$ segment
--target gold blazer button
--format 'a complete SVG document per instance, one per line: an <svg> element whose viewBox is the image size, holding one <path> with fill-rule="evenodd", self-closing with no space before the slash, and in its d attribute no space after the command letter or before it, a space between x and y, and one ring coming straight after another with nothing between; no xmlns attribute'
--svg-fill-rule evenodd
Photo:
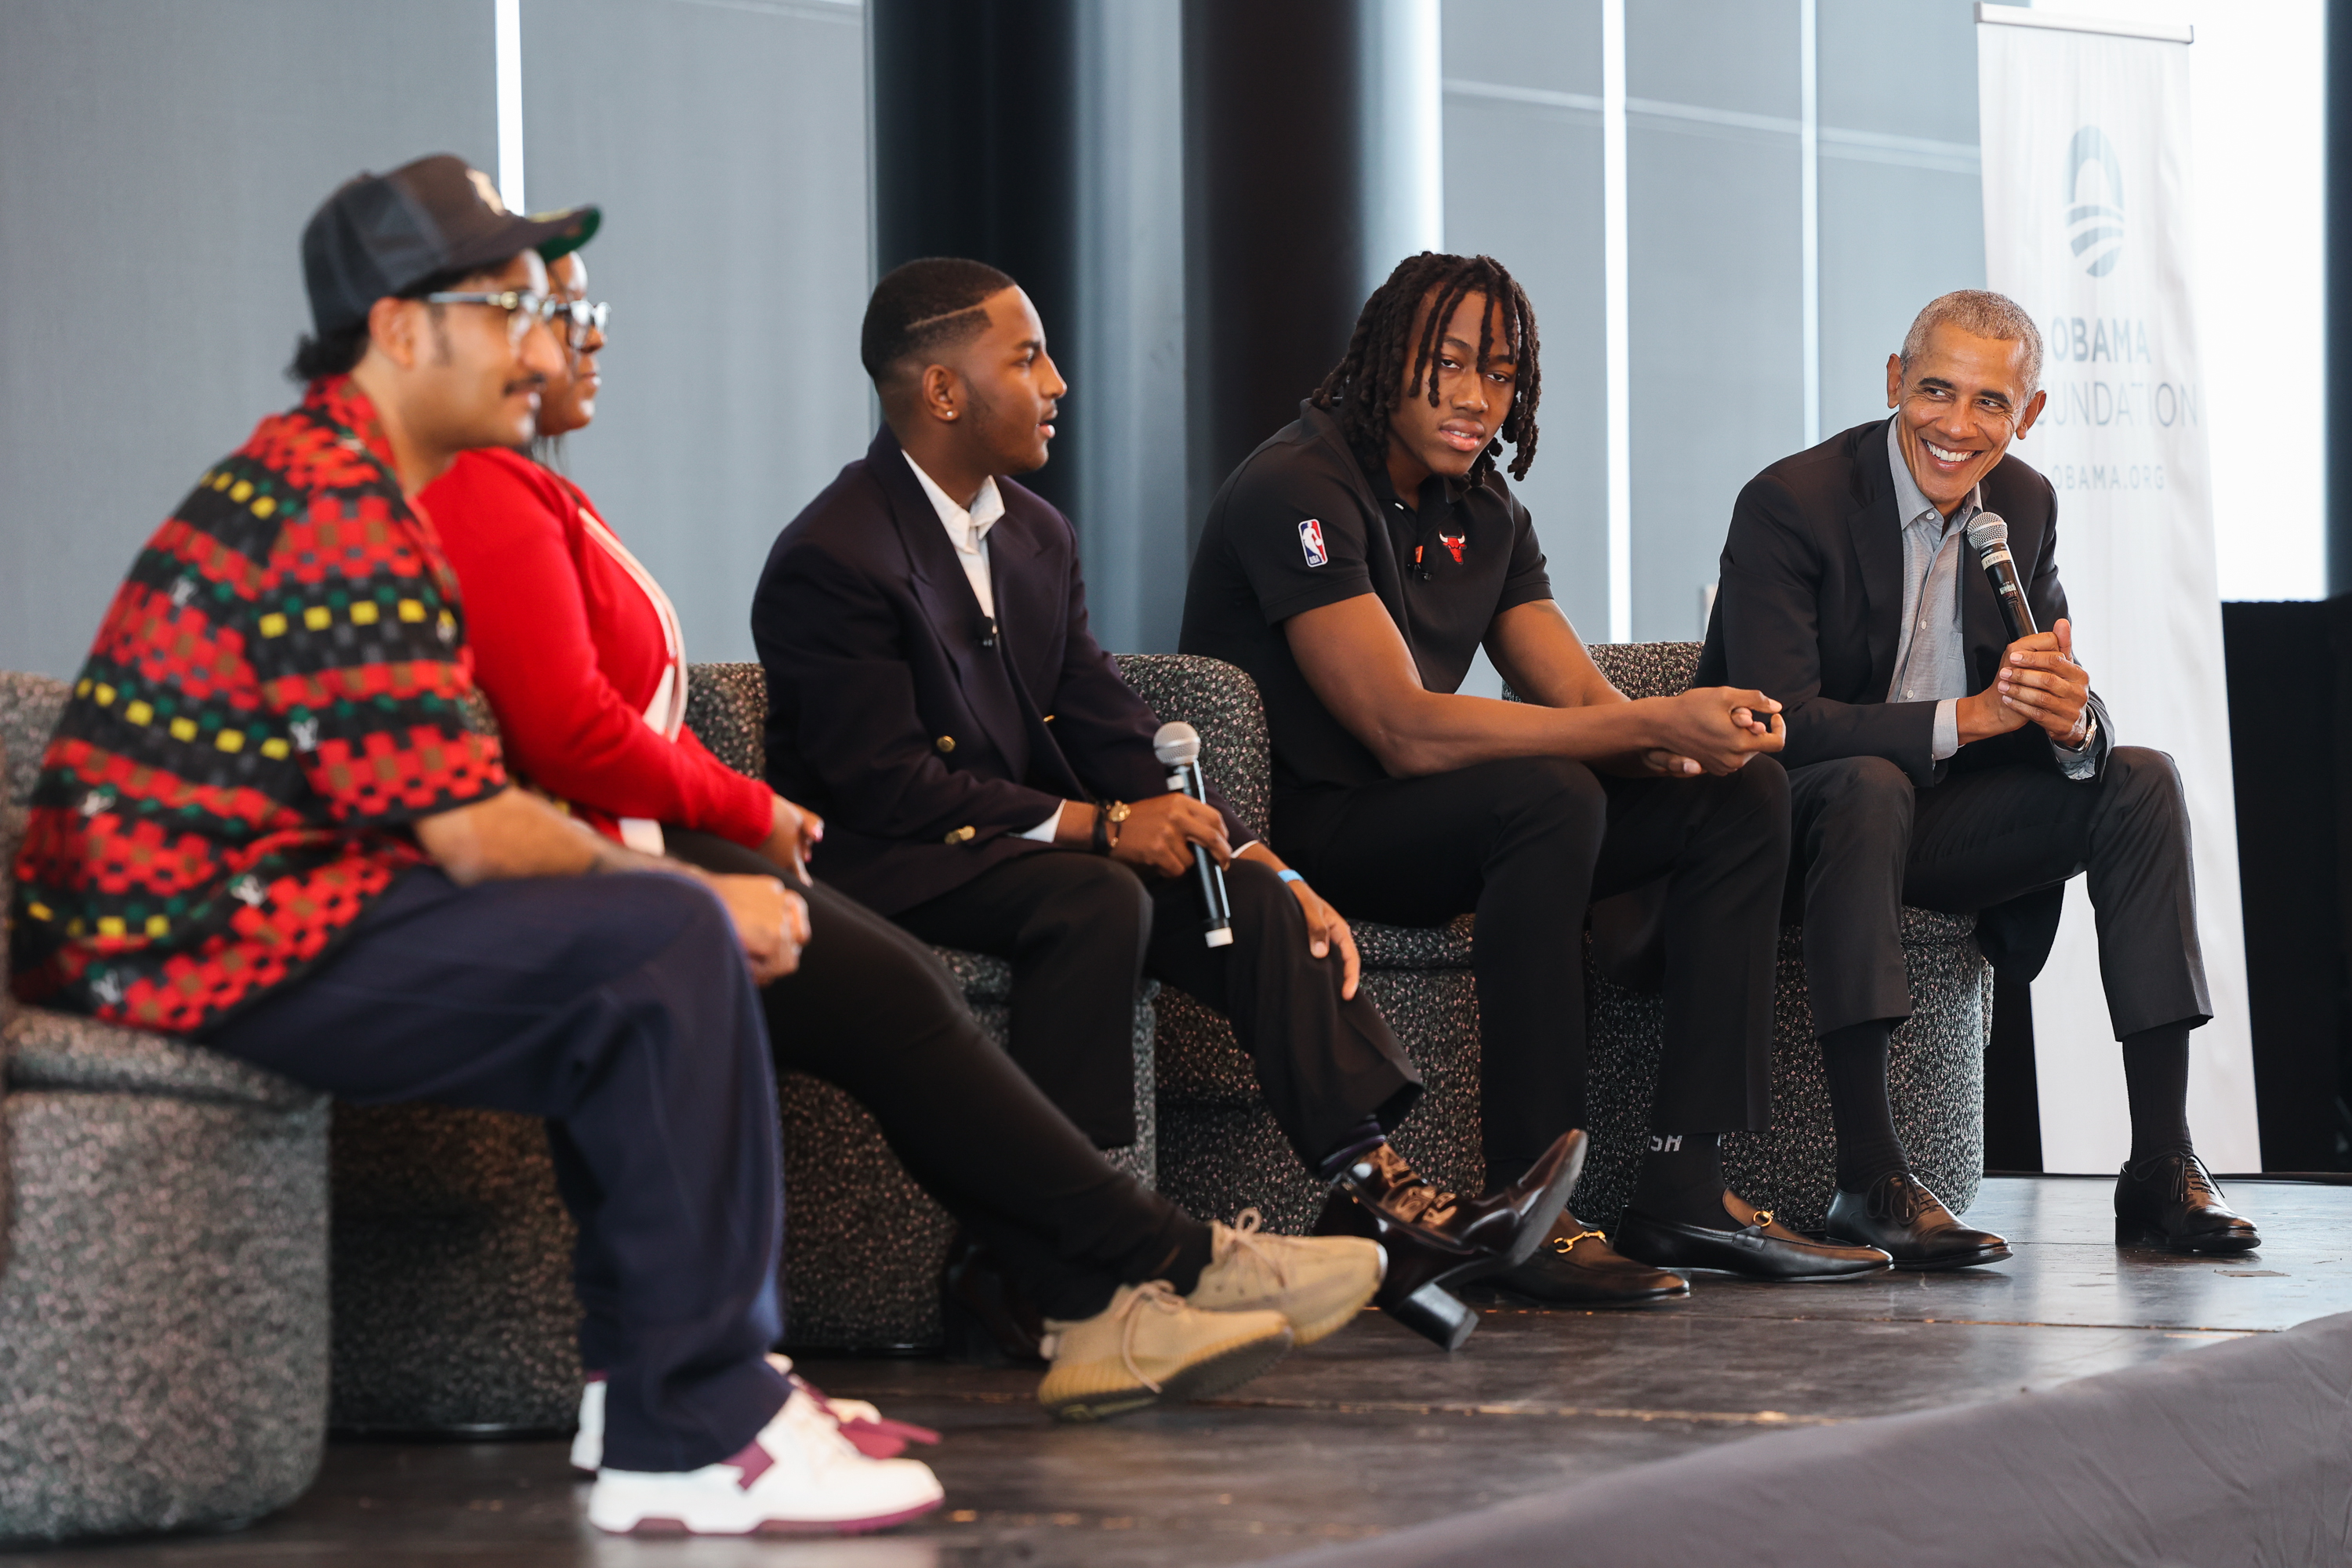
<svg viewBox="0 0 2352 1568"><path fill-rule="evenodd" d="M944 837L944 842L950 845L961 844L976 837L976 828L971 826L965 826L950 831Z"/></svg>
<svg viewBox="0 0 2352 1568"><path fill-rule="evenodd" d="M940 735L935 742L936 748L941 754L950 753L955 750L956 742L952 735Z"/></svg>

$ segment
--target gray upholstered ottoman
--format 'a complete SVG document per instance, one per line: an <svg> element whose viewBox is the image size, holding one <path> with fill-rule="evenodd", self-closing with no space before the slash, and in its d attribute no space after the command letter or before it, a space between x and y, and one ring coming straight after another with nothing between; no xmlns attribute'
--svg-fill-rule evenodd
<svg viewBox="0 0 2352 1568"><path fill-rule="evenodd" d="M326 1110L323 1099L275 1076L176 1039L10 1003L0 990L0 1540L38 1540L228 1524L282 1508L308 1488L321 1458L328 1396ZM66 689L45 678L0 673L0 747L7 753L6 791L0 798L0 912L5 911L26 796Z"/></svg>
<svg viewBox="0 0 2352 1568"><path fill-rule="evenodd" d="M361 1108L339 1103L334 1110L331 1147L333 1349L331 1424L337 1431L514 1435L567 1430L575 1420L583 1378L577 1340L581 1313L571 1276L574 1227L557 1194L543 1121L518 1114L425 1104Z"/></svg>
<svg viewBox="0 0 2352 1568"><path fill-rule="evenodd" d="M1914 1014L1895 1034L1889 1056L1889 1088L1895 1124L1918 1177L1957 1213L1965 1213L1979 1194L1983 1172L1982 1059L1991 1024L1992 976L1974 941L1974 919L1905 907L1900 930ZM1771 1126L1762 1132L1732 1134L1726 1142L1726 1173L1741 1194L1800 1230L1822 1226L1834 1184L1832 1134L1824 1069L1806 997L1801 927L1786 926L1780 934L1775 1016ZM1598 974L1587 958L1593 1149L1572 1204L1586 1224L1613 1228L1630 1192L1643 1146L1663 1028L1663 998L1627 991ZM1614 686L1633 698L1670 695L1687 688L1700 652L1697 643L1594 645L1590 651Z"/></svg>

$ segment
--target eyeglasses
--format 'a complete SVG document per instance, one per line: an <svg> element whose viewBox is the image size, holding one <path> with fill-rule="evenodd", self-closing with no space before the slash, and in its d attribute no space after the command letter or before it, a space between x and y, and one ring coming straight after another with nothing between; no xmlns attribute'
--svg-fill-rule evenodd
<svg viewBox="0 0 2352 1568"><path fill-rule="evenodd" d="M585 350L592 334L604 330L609 319L611 307L607 301L558 300L554 302L553 316L568 322L567 337L570 347L576 352Z"/></svg>
<svg viewBox="0 0 2352 1568"><path fill-rule="evenodd" d="M466 303L490 306L507 312L507 332L511 342L519 347L534 325L552 325L558 316L579 308L563 300L531 290L507 290L496 292L432 292L422 297L425 303L435 304Z"/></svg>

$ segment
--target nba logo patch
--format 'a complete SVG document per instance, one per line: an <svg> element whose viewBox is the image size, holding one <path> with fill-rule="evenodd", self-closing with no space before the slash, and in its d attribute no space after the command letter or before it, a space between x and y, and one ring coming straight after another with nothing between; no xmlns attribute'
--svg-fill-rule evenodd
<svg viewBox="0 0 2352 1568"><path fill-rule="evenodd" d="M1297 527L1306 563L1309 567L1318 567L1328 563L1328 558L1318 520L1309 518L1300 522Z"/></svg>

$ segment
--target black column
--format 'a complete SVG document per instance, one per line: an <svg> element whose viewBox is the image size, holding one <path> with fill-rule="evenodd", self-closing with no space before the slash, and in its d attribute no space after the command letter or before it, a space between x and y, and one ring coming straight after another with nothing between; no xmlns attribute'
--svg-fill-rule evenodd
<svg viewBox="0 0 2352 1568"><path fill-rule="evenodd" d="M2352 0L2328 0L2326 20L2326 148L2325 173L2326 207L2326 456L2327 584L2331 597L2352 593L2352 396L2342 394L2343 373L2352 373Z"/></svg>
<svg viewBox="0 0 2352 1568"><path fill-rule="evenodd" d="M1012 275L1035 302L1057 364L1074 384L1084 373L1084 344L1077 340L1076 9L1078 0L868 0L877 272L923 256L961 256L983 261ZM1064 421L1048 468L1021 481L1067 510L1070 477L1087 432Z"/></svg>
<svg viewBox="0 0 2352 1568"><path fill-rule="evenodd" d="M1184 0L1184 61L1189 531L1196 541L1210 499L1237 462L1285 423L1343 353L1363 295L1367 230L1364 121L1370 0Z"/></svg>

